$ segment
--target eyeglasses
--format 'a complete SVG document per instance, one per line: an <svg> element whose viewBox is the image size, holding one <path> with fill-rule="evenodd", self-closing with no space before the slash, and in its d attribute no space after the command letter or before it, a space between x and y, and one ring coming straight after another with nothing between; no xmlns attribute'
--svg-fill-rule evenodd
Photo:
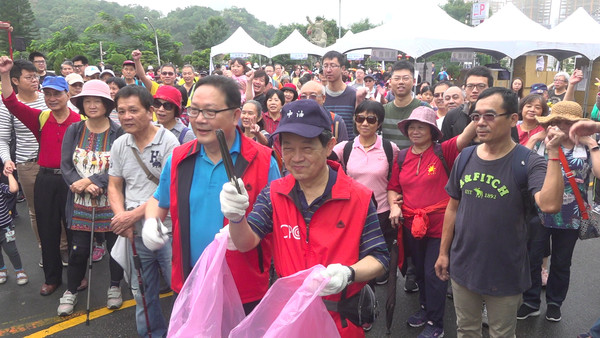
<svg viewBox="0 0 600 338"><path fill-rule="evenodd" d="M324 96L323 95L311 94L309 95L305 94L301 94L300 97L300 99L306 100L305 99L315 100L320 97Z"/></svg>
<svg viewBox="0 0 600 338"><path fill-rule="evenodd" d="M73 65L73 67L78 69L84 67L83 63L82 65Z"/></svg>
<svg viewBox="0 0 600 338"><path fill-rule="evenodd" d="M566 80L558 78L556 78L552 81L557 82L566 82Z"/></svg>
<svg viewBox="0 0 600 338"><path fill-rule="evenodd" d="M230 107L218 110L204 109L200 109L193 107L188 107L187 112L189 117L192 118L197 118L200 114L201 113L205 119L214 119L216 116L216 114L222 112L238 108L239 107Z"/></svg>
<svg viewBox="0 0 600 338"><path fill-rule="evenodd" d="M471 114L470 117L472 121L477 122L483 117L483 120L487 122L491 122L495 120L496 117L510 115L512 114L508 113L498 114L489 112L483 114L475 113Z"/></svg>
<svg viewBox="0 0 600 338"><path fill-rule="evenodd" d="M333 69L338 68L341 66L338 64L324 64L323 67L323 69Z"/></svg>
<svg viewBox="0 0 600 338"><path fill-rule="evenodd" d="M436 98L443 98L443 94L445 93L441 92L439 93L435 93L432 95Z"/></svg>
<svg viewBox="0 0 600 338"><path fill-rule="evenodd" d="M37 61L33 61L33 63L38 64L42 64L47 62L44 60L35 60Z"/></svg>
<svg viewBox="0 0 600 338"><path fill-rule="evenodd" d="M377 117L372 115L366 116L367 117L360 115L356 115L355 118L355 122L359 124L360 124L364 123L365 119L369 124L376 124L378 121Z"/></svg>
<svg viewBox="0 0 600 338"><path fill-rule="evenodd" d="M38 76L24 76L23 79L28 81L30 82L39 81L40 77Z"/></svg>
<svg viewBox="0 0 600 338"><path fill-rule="evenodd" d="M413 77L406 75L404 76L394 76L391 78L392 80L397 82L398 81L408 82L413 80Z"/></svg>
<svg viewBox="0 0 600 338"><path fill-rule="evenodd" d="M455 94L451 96L449 95L444 97L444 100L448 101L452 99L457 100L461 97L460 96L459 94Z"/></svg>
<svg viewBox="0 0 600 338"><path fill-rule="evenodd" d="M165 71L161 72L161 75L166 76L174 76L175 74L174 72L170 72Z"/></svg>
<svg viewBox="0 0 600 338"><path fill-rule="evenodd" d="M481 91L482 90L486 89L488 87L487 84L481 83L477 84L467 84L466 87L467 89L471 90L477 87L477 89Z"/></svg>
<svg viewBox="0 0 600 338"><path fill-rule="evenodd" d="M170 102L161 102L160 100L156 99L155 99L153 103L153 106L157 109L158 109L162 106L166 110L173 110L176 106L176 105Z"/></svg>

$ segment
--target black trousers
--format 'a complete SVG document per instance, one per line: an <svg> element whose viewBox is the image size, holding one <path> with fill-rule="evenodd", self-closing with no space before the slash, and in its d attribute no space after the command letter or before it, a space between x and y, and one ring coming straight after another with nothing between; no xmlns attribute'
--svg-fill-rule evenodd
<svg viewBox="0 0 600 338"><path fill-rule="evenodd" d="M65 210L68 188L61 175L54 172L54 170L41 167L36 179L34 187L34 200L36 217L42 250L43 267L44 271L46 284L60 284L62 281L62 263L60 255L60 247L61 227L65 228L69 247L71 247L71 231L66 228Z"/></svg>

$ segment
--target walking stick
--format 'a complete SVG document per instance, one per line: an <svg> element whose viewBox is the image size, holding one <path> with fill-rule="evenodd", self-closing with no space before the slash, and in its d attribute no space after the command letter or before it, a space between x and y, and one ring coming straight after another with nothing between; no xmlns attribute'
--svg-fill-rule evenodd
<svg viewBox="0 0 600 338"><path fill-rule="evenodd" d="M147 305L145 297L145 291L143 283L141 271L142 271L142 267L141 260L137 253L135 242L135 239L131 241L134 264L137 274L139 287L139 291L141 294L144 313L146 323L147 327L148 337L152 337L150 325Z"/></svg>
<svg viewBox="0 0 600 338"><path fill-rule="evenodd" d="M227 145L226 140L224 133L222 129L217 129L215 132L219 145L223 163L225 167L228 178L235 186L238 192L241 193L241 190L238 184L237 177L235 176L234 169L231 156L229 152L229 149Z"/></svg>
<svg viewBox="0 0 600 338"><path fill-rule="evenodd" d="M88 270L88 285L87 294L86 317L86 326L89 326L90 306L90 300L92 276L93 258L93 248L94 236L95 220L95 216L97 204L97 199L93 196L91 197L92 211L92 219L90 241L90 248Z"/></svg>

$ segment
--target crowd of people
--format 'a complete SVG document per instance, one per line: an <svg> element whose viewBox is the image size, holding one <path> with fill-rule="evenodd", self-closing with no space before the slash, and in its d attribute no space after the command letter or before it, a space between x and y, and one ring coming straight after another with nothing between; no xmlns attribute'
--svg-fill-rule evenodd
<svg viewBox="0 0 600 338"><path fill-rule="evenodd" d="M558 322L569 287L571 262L581 223L580 195L586 196L591 179L600 176L600 147L593 135L600 131L600 124L584 118L581 106L574 101L574 86L583 79L581 71L556 73L553 84L534 83L526 96L524 79L514 77L509 88L495 87L491 71L480 65L467 70L463 83L455 83L443 67L430 82L416 82L413 63L399 60L387 69L351 68L343 54L330 50L312 69L308 64L289 67L278 63L260 67L238 57L208 74L189 65L162 64L155 74L153 66L143 67L140 50L134 50L118 74L108 65L91 66L84 55L63 62L58 75L47 69L43 53L32 52L28 61L1 57L0 153L4 183L0 183L0 245L13 265L17 285L29 283L18 253L14 226L15 200L27 200L30 220L41 252L44 281L39 294L49 296L62 286L62 268L67 267L67 286L56 309L59 316L71 315L88 284L85 277L87 261L100 261L108 250L110 273L106 305L110 310L122 307L124 278L136 299L136 325L139 336L166 336L169 323L159 304L159 294L166 284L176 297L205 248L223 231L230 233L226 258L247 315L261 302L275 276L286 277L320 263L326 267L322 277L330 279L321 295L327 304L361 297L363 289L387 283L389 271L400 268L405 276L405 292L419 292L419 308L404 321L412 327L424 327L419 337L443 337L446 297L454 299L458 337L481 336L484 321L492 338L514 336L517 321L540 315L541 289L546 287L546 320ZM361 337L373 324L355 320L327 307L342 337ZM138 274L122 267L110 252L120 244L132 249L131 266L142 267ZM215 130L223 130L237 182L230 181ZM8 270L0 253L0 284L8 282ZM390 253L396 244L399 249L399 266L390 266ZM600 334L600 320L584 338Z"/></svg>

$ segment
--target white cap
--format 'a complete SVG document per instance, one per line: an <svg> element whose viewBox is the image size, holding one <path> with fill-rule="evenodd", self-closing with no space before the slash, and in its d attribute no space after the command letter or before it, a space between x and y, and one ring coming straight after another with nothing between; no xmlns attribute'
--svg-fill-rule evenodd
<svg viewBox="0 0 600 338"><path fill-rule="evenodd" d="M89 77L96 74L100 74L101 73L98 67L94 66L89 66L85 68L85 73L84 73L86 77Z"/></svg>

